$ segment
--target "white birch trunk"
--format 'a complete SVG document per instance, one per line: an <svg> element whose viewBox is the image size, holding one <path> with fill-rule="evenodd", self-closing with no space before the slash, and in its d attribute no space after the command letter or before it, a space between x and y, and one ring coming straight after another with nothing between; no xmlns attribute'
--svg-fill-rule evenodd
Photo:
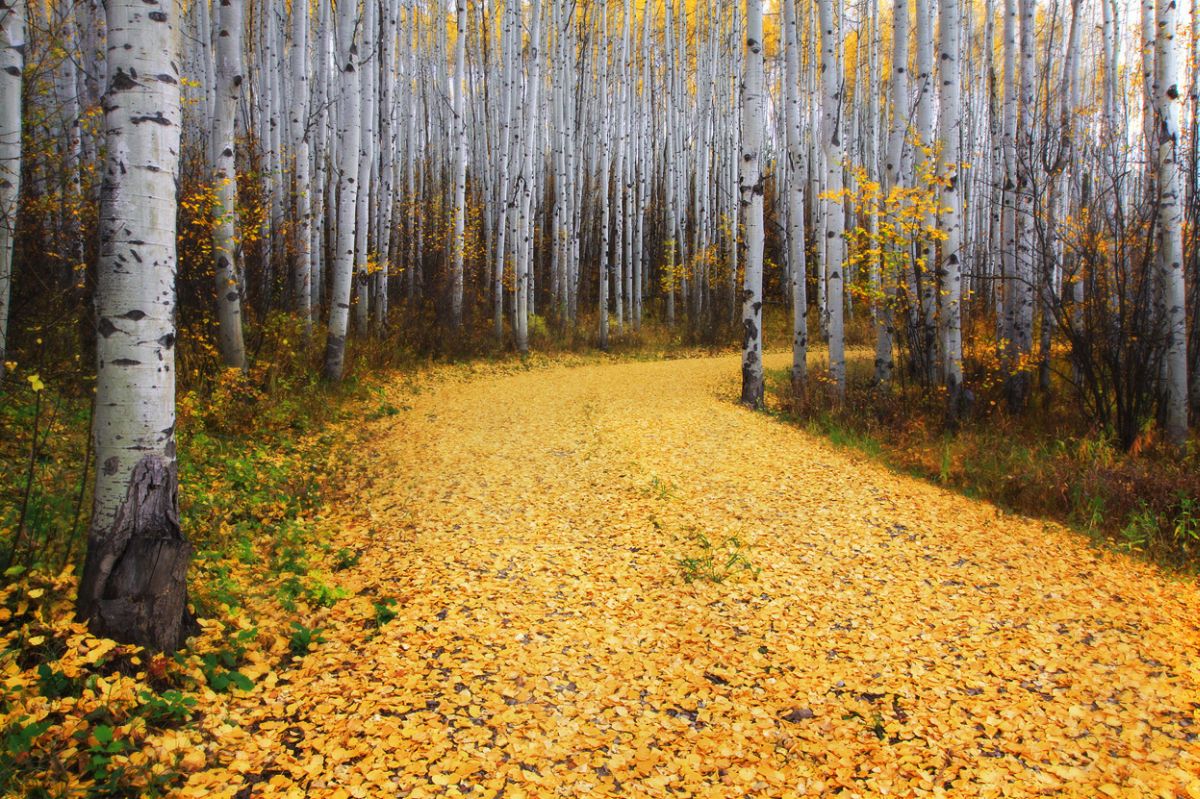
<svg viewBox="0 0 1200 799"><path fill-rule="evenodd" d="M237 178L235 160L235 120L244 82L242 52L242 33L244 25L242 0L220 0L218 4L218 31L216 52L218 84L211 140L213 177L215 193L213 232L219 348L223 364L227 367L245 370L247 366L242 321L243 290L238 265L238 249L236 233L237 207Z"/></svg>
<svg viewBox="0 0 1200 799"><path fill-rule="evenodd" d="M0 380L5 376L7 352L7 338L10 309L13 250L20 188L22 149L22 90L24 66L25 34L25 0L0 0Z"/></svg>
<svg viewBox="0 0 1200 799"><path fill-rule="evenodd" d="M821 35L821 134L826 174L824 213L826 229L826 272L829 324L829 370L835 396L839 401L844 400L846 383L844 340L844 268L845 254L843 197L843 114L841 44L840 25L834 18L831 0L819 0L818 6Z"/></svg>
<svg viewBox="0 0 1200 799"><path fill-rule="evenodd" d="M145 0L107 0L109 58L105 107L106 149L100 215L100 247L97 290L97 377L94 428L96 463L92 520L78 602L79 617L87 619L95 632L155 649L174 650L188 633L186 571L192 550L179 528L175 439L175 344L176 200L181 114L174 4Z"/></svg>
<svg viewBox="0 0 1200 799"><path fill-rule="evenodd" d="M343 373L348 329L355 249L355 224L360 150L357 144L361 135L361 96L358 75L358 55L356 37L358 15L355 3L349 2L338 7L337 60L339 76L339 94L337 111L339 135L337 218L336 242L333 255L329 323L323 371L326 380L339 382Z"/></svg>
<svg viewBox="0 0 1200 799"><path fill-rule="evenodd" d="M739 190L745 233L746 251L742 297L742 380L741 403L753 408L763 408L764 394L762 315L763 304L764 188L762 156L764 117L764 68L762 0L746 0L746 16L745 69L742 86L741 103L742 122L741 167Z"/></svg>
<svg viewBox="0 0 1200 799"><path fill-rule="evenodd" d="M904 146L910 127L908 64L909 47L908 0L893 0L893 47L891 89L891 119L883 179L883 189L886 197L904 185ZM894 371L894 304L898 285L905 267L905 250L899 246L886 252L881 277L884 292L881 319L877 332L875 367L875 379L878 385L885 387L891 384Z"/></svg>
<svg viewBox="0 0 1200 799"><path fill-rule="evenodd" d="M1169 444L1182 449L1188 438L1187 337L1183 240L1184 212L1183 172L1181 162L1183 151L1180 129L1182 93L1178 75L1177 0L1157 0L1156 58L1154 92L1156 104L1154 124L1159 190L1158 220L1159 232L1158 265L1161 275L1166 336L1165 349L1165 433Z"/></svg>
<svg viewBox="0 0 1200 799"><path fill-rule="evenodd" d="M948 416L953 422L958 417L962 390L962 347L961 288L963 245L963 202L959 169L963 119L961 104L961 53L959 0L939 0L941 49L939 67L941 89L940 165L942 218L940 227L947 235L943 245L940 278L941 303L940 316L942 351L942 379L947 392Z"/></svg>
<svg viewBox="0 0 1200 799"><path fill-rule="evenodd" d="M454 196L451 289L451 323L455 329L461 328L463 321L465 231L466 201L467 147L466 92L467 86L465 53L467 33L466 18L466 0L457 0L456 11L455 75L454 82L453 109L455 152L454 175Z"/></svg>
<svg viewBox="0 0 1200 799"><path fill-rule="evenodd" d="M806 179L805 151L801 118L800 75L800 40L794 0L783 0L786 56L785 92L789 177L787 208L787 228L792 308L792 349L793 357L791 377L794 397L801 401L806 390L807 372L808 328L807 272L805 258L804 191Z"/></svg>
<svg viewBox="0 0 1200 799"><path fill-rule="evenodd" d="M290 128L293 171L296 227L293 239L295 260L293 282L295 308L303 320L305 340L310 339L312 332L312 296L313 276L311 251L312 245L312 188L310 178L310 158L308 117L309 83L309 57L308 48L309 11L308 2L294 2L292 8L291 76L293 93L288 104L292 115Z"/></svg>

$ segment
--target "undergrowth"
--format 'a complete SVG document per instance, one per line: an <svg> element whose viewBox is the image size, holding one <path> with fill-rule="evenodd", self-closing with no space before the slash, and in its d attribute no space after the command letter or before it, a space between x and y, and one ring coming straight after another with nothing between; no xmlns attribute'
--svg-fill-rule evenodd
<svg viewBox="0 0 1200 799"><path fill-rule="evenodd" d="M163 795L206 761L195 719L201 706L216 695L252 691L320 643L320 615L347 595L336 583L336 571L353 566L354 559L331 548L313 518L356 428L337 426L346 419L368 415L382 403L376 385L352 376L336 389L319 382L310 367L315 349L296 346L302 333L284 319L272 321L252 370L198 372L181 381L177 404L181 525L196 549L189 575L191 605L202 629L185 650L168 657L93 636L73 618L73 598L90 512L89 382L67 371L28 370L10 376L0 394L0 443L0 564L5 572L0 594L0 795L39 797L134 797ZM195 363L194 352L180 360Z"/></svg>
<svg viewBox="0 0 1200 799"><path fill-rule="evenodd" d="M1013 416L1003 410L1002 383L987 364L968 364L974 371L975 406L954 432L946 428L944 394L901 383L884 393L872 385L872 356L860 353L848 360L847 401L838 407L822 389L811 390L803 407L794 407L788 371L771 369L766 376L771 412L837 445L860 452L892 468L993 503L1008 510L1063 522L1107 545L1141 555L1167 567L1195 572L1200 566L1200 460L1195 450L1182 457L1159 442L1150 428L1128 453L1120 450L1111 431L1085 428L1068 392L1061 389L1048 400L1040 397L1025 415ZM821 386L822 371L812 377L812 385Z"/></svg>

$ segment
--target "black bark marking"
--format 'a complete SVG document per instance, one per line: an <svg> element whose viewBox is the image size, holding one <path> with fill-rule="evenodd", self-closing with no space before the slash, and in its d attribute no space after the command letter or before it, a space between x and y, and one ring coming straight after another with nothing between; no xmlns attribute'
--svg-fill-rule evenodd
<svg viewBox="0 0 1200 799"><path fill-rule="evenodd" d="M159 111L153 116L139 116L130 118L131 124L137 125L145 122L149 122L165 126L171 126L172 122L164 116L163 112Z"/></svg>
<svg viewBox="0 0 1200 799"><path fill-rule="evenodd" d="M116 91L127 90L135 87L139 84L128 74L119 68L110 83L110 91Z"/></svg>
<svg viewBox="0 0 1200 799"><path fill-rule="evenodd" d="M104 338L110 337L110 336L119 329L114 325L110 319L106 317L101 317L97 324L97 331L100 336Z"/></svg>
<svg viewBox="0 0 1200 799"><path fill-rule="evenodd" d="M141 362L137 360L125 358L118 358L111 361L111 364L115 366L129 367L141 365Z"/></svg>

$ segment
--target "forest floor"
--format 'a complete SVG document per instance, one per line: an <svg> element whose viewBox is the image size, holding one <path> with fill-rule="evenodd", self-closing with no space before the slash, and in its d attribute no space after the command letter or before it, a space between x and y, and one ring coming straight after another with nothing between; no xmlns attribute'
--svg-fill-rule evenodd
<svg viewBox="0 0 1200 799"><path fill-rule="evenodd" d="M498 374L458 367L388 389L395 412L367 423L342 502L326 510L320 526L357 556L337 580L348 596L332 607L308 656L200 720L209 738L208 767L189 776L182 795L267 796L712 796L891 795L1200 797L1200 589L1144 563L1090 547L1084 538L1052 524L1017 517L909 477L735 404L737 360L720 358L547 368Z"/></svg>

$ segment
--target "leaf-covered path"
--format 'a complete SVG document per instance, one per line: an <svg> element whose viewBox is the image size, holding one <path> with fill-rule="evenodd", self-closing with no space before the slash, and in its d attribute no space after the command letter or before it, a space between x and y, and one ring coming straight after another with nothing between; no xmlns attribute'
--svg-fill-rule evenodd
<svg viewBox="0 0 1200 799"><path fill-rule="evenodd" d="M415 396L397 384L393 401L403 411L373 423L362 467L375 478L327 520L341 545L362 549L360 564L337 577L354 595L331 610L322 644L275 685L236 700L209 757L219 765L192 776L186 792L327 796L795 796L840 792L844 796L1200 796L1200 591L1132 560L1094 551L1078 536L903 477L734 403L737 361L724 358L561 368L466 378L461 370L432 381ZM759 576L743 570L721 583L684 581L680 558L701 556L700 534L720 549L733 536ZM395 618L375 630L373 604L396 597Z"/></svg>

